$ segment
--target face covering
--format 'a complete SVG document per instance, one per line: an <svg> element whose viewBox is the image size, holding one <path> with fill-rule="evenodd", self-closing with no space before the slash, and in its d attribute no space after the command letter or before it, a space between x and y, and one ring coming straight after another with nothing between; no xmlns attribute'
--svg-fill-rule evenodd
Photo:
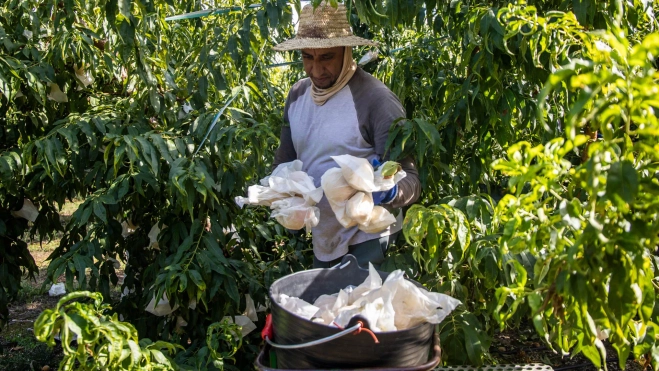
<svg viewBox="0 0 659 371"><path fill-rule="evenodd" d="M352 47L345 47L343 61L342 70L336 82L330 87L326 89L322 89L315 86L312 81L311 95L313 100L316 105L321 106L325 104L325 102L338 92L347 84L354 74L357 68L357 65L353 59L352 54Z"/></svg>

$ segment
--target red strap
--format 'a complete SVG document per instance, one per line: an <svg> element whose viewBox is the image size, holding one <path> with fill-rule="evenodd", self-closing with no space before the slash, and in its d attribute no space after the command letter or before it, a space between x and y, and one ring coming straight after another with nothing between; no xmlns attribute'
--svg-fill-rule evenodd
<svg viewBox="0 0 659 371"><path fill-rule="evenodd" d="M268 314L265 321L265 325L261 332L261 336L264 341L266 337L272 340L274 339L274 331L272 321L272 314Z"/></svg>
<svg viewBox="0 0 659 371"><path fill-rule="evenodd" d="M357 322L360 326L358 329L354 331L353 335L356 335L364 331L370 334L374 340L375 344L379 344L379 341L375 334L369 329L364 327L364 325L362 321L357 321ZM333 322L334 325L341 330L345 329L339 325L335 322Z"/></svg>
<svg viewBox="0 0 659 371"><path fill-rule="evenodd" d="M364 327L364 324L360 321L356 322L361 325L355 332L353 335L356 335L364 331L370 334L374 340L375 344L379 344L379 341L375 334L369 329Z"/></svg>

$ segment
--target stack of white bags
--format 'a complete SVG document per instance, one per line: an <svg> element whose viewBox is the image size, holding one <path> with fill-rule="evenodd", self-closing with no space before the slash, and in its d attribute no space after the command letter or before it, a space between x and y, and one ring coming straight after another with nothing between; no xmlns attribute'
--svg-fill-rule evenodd
<svg viewBox="0 0 659 371"><path fill-rule="evenodd" d="M345 155L331 157L340 167L327 170L321 178L321 186L337 219L343 227L348 228L356 226L361 230L368 233L375 233L380 232L396 221L395 217L382 206L375 206L372 195L373 192L386 191L390 190L407 174L400 169L393 177L386 177L381 174L382 166L377 172L367 159Z"/></svg>
<svg viewBox="0 0 659 371"><path fill-rule="evenodd" d="M241 209L245 204L269 206L272 211L271 216L287 229L298 230L306 227L307 231L318 224L320 215L319 209L315 205L321 200L323 193L322 188L316 188L311 177L301 170L303 165L302 161L296 160L291 162L280 164L271 175L261 179L260 185L253 185L248 188L248 197L236 197L235 201Z"/></svg>
<svg viewBox="0 0 659 371"><path fill-rule="evenodd" d="M396 218L383 207L374 205L372 193L391 190L407 173L399 169L393 176L383 176L381 167L376 171L368 160L349 155L331 156L340 167L328 169L321 178L321 188L316 188L312 178L302 170L303 163L297 160L279 165L270 176L261 179L260 184L248 187L248 197L235 197L236 204L242 208L245 204L268 206L272 209L271 216L287 229L298 230L305 227L309 231L320 222L320 210L315 206L322 198L324 193L338 221L346 228L355 226L368 233L379 233L395 222Z"/></svg>
<svg viewBox="0 0 659 371"><path fill-rule="evenodd" d="M362 315L369 323L370 329L375 332L401 331L424 323L439 324L462 302L447 295L431 292L417 286L404 278L403 270L397 270L389 274L384 282L373 266L369 263L369 277L358 287L349 286L335 294L320 296L313 305L301 299L281 294L275 300L285 309L294 314L317 323L335 327L346 327L353 316Z"/></svg>

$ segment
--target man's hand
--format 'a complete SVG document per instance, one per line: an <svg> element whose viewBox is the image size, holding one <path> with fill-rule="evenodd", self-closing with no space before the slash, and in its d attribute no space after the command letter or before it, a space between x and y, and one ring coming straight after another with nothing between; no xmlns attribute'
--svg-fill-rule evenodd
<svg viewBox="0 0 659 371"><path fill-rule="evenodd" d="M394 199L398 192L398 186L394 184L394 187L387 191L381 191L372 193L373 200L375 205L385 204L390 202ZM375 169L381 164L377 159L373 159L371 163Z"/></svg>

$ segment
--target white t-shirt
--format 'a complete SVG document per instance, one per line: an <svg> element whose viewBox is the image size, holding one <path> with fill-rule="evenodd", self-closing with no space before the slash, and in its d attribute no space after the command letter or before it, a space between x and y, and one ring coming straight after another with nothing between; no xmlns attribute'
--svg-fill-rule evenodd
<svg viewBox="0 0 659 371"><path fill-rule="evenodd" d="M395 120L405 116L404 110L399 100L383 83L364 71L358 68L348 84L321 106L315 105L310 94L311 84L310 79L306 78L296 83L290 91L286 102L284 116L285 125L282 129L281 142L275 158L275 165L297 159L303 162L303 170L313 178L316 186L320 186L321 176L329 169L338 166L330 156L348 154L361 158L382 160L385 156L385 147L389 129ZM326 198L324 197L317 205L320 210L320 223L312 229L314 255L321 261L330 261L346 254L349 246L395 233L401 229L402 213L398 213L398 221L380 233L372 234L361 231L357 227L345 228L338 222ZM394 207L404 206L415 201L420 193L418 174L411 160L401 162L408 175L399 184L398 194L390 205Z"/></svg>

